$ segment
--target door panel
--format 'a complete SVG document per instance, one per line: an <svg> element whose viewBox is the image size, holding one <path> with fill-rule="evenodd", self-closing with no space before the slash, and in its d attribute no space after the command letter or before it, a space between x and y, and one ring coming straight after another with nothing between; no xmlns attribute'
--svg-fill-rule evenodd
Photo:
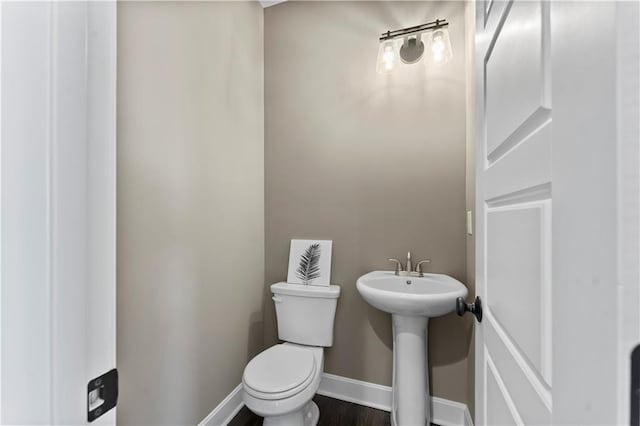
<svg viewBox="0 0 640 426"><path fill-rule="evenodd" d="M640 7L636 2L496 1L476 2L476 293L485 300L485 319L476 329L476 424L585 425L629 424L629 351L639 339L638 305L640 260L638 231L639 163L638 131L640 48Z"/></svg>
<svg viewBox="0 0 640 426"><path fill-rule="evenodd" d="M548 116L546 93L548 83L546 75L546 57L543 53L543 30L549 26L544 24L543 3L531 1L509 2L504 9L501 19L491 37L484 60L485 89L486 153L488 163L494 163L524 138L532 130L538 127Z"/></svg>
<svg viewBox="0 0 640 426"><path fill-rule="evenodd" d="M619 310L617 302L619 287L617 238L618 234L617 185L618 161L616 99L618 91L618 40L627 39L631 34L618 34L617 8L623 7L625 2L551 2L553 115L553 226L553 361L554 367L553 390L553 424L606 425L616 424L616 405L621 399L629 400L628 391L617 395L617 364L628 360L628 356L617 353Z"/></svg>
<svg viewBox="0 0 640 426"><path fill-rule="evenodd" d="M550 372L547 367L550 359L550 335L545 329L545 325L548 321L549 308L546 303L544 296L548 291L546 287L545 271L548 267L547 251L548 233L546 229L549 225L548 213L551 203L547 201L488 209L487 220L487 272L486 301L489 309L523 356L530 362L540 375L550 378Z"/></svg>
<svg viewBox="0 0 640 426"><path fill-rule="evenodd" d="M512 401L507 392L504 383L497 372L494 365L487 355L488 364L487 379L487 424L494 425L518 425L522 423Z"/></svg>
<svg viewBox="0 0 640 426"><path fill-rule="evenodd" d="M521 354L513 344L499 324L492 318L487 318L487 324L485 338L486 353L490 354L485 361L486 365L493 363L495 370L499 372L504 381L506 390L513 400L519 415L526 424L537 425L549 425L551 420L551 406L552 402L551 389L545 385L544 381Z"/></svg>
<svg viewBox="0 0 640 426"><path fill-rule="evenodd" d="M477 201L478 223L477 292L485 301L485 318L477 333L478 366L481 372L477 404L476 424L551 424L552 404L551 271L552 165L552 116L549 73L549 4L544 1L493 1L486 17L486 8L477 13L477 29L486 19L486 27L477 33L477 144Z"/></svg>
<svg viewBox="0 0 640 426"><path fill-rule="evenodd" d="M542 182L551 182L551 127L546 122L522 141L517 149L509 153L509 160L494 162L490 168L486 169L484 178L486 183L485 196L487 200L494 200L505 194L512 194L523 188L533 188ZM504 179L504 176L509 176L509 179Z"/></svg>

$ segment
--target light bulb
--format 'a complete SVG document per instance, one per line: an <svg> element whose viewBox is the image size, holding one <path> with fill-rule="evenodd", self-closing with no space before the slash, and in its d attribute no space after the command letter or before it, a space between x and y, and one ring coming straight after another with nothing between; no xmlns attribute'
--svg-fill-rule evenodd
<svg viewBox="0 0 640 426"><path fill-rule="evenodd" d="M433 36L432 51L435 52L439 52L443 51L445 47L443 38L444 38L442 31L437 31Z"/></svg>
<svg viewBox="0 0 640 426"><path fill-rule="evenodd" d="M441 63L444 58L443 54L445 49L445 44L441 32L439 32L433 36L432 49L433 58L435 63Z"/></svg>
<svg viewBox="0 0 640 426"><path fill-rule="evenodd" d="M394 55L393 48L390 46L385 46L383 56L383 62L385 69L390 70L393 68Z"/></svg>
<svg viewBox="0 0 640 426"><path fill-rule="evenodd" d="M398 56L395 44L393 40L388 40L380 43L377 65L376 69L378 73L383 74L390 73L394 69L398 62Z"/></svg>
<svg viewBox="0 0 640 426"><path fill-rule="evenodd" d="M451 59L452 55L451 46L447 29L440 29L433 32L431 43L431 47L432 59L435 64L442 64L446 63Z"/></svg>

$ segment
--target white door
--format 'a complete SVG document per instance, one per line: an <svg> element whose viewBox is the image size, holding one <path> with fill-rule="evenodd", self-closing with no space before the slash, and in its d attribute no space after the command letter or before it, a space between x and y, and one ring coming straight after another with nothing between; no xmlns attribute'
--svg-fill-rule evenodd
<svg viewBox="0 0 640 426"><path fill-rule="evenodd" d="M1 2L0 7L0 130L0 232L2 239L0 250L0 424L84 424L88 422L88 389L90 380L115 368L115 111L116 11L114 2ZM110 410L95 422L115 424L115 411ZM90 408L96 409L102 402L96 398Z"/></svg>
<svg viewBox="0 0 640 426"><path fill-rule="evenodd" d="M629 345L638 338L638 202L638 140L624 140L629 122L637 124L637 81L638 25L637 3L591 2L497 1L485 0L476 3L477 223L477 292L484 304L484 319L476 331L476 425L622 424L628 422ZM635 77L620 78L626 67L634 69ZM621 111L635 108L636 115L625 119Z"/></svg>

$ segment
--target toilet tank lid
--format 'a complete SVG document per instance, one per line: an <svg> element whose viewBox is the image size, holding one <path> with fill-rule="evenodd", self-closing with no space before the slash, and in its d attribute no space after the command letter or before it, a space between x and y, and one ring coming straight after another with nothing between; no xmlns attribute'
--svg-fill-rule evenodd
<svg viewBox="0 0 640 426"><path fill-rule="evenodd" d="M340 286L336 285L324 286L319 286L299 284L293 284L285 282L279 282L271 285L271 289L272 293L306 297L325 298L338 298L340 294Z"/></svg>

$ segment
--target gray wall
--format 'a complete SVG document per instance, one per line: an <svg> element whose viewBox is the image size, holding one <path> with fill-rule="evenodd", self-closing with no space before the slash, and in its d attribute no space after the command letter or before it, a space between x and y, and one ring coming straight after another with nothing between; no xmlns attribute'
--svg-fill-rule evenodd
<svg viewBox="0 0 640 426"><path fill-rule="evenodd" d="M367 305L356 292L356 277L371 270L392 268L387 257L403 258L410 249L415 259L432 258L428 271L445 273L466 281L465 190L465 19L463 2L340 2L287 2L265 9L265 140L266 296L270 282L286 279L289 242L291 238L333 239L332 281L343 286L337 313L334 346L326 351L326 372L387 385L391 383L392 342L389 316ZM388 76L375 74L378 33L425 22L437 18L448 18L455 59L443 68L425 69L421 63ZM437 396L469 403L468 375L472 320L451 315L431 320L429 333L432 392ZM275 343L277 336L271 299L265 299L265 344Z"/></svg>
<svg viewBox="0 0 640 426"><path fill-rule="evenodd" d="M263 93L263 11L258 3L238 2L121 2L118 6L118 115L117 354L121 394L118 410L118 424L198 424L240 381L244 365L263 346L262 305L264 276Z"/></svg>

